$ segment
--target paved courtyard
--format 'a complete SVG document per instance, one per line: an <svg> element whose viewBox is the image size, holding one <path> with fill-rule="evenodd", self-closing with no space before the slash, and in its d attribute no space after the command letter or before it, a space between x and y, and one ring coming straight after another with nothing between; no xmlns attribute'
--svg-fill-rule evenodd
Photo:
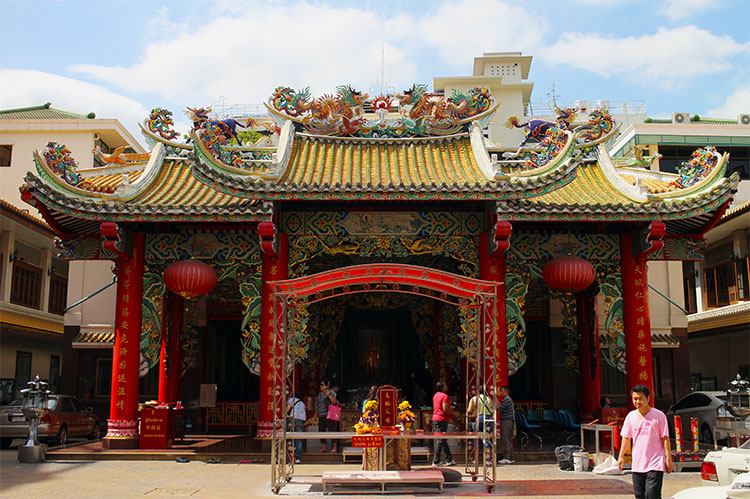
<svg viewBox="0 0 750 499"><path fill-rule="evenodd" d="M16 449L0 451L0 497L49 498L90 497L227 497L249 497L253 498L276 497L269 489L270 466L266 464L209 463L196 461L181 463L166 461L61 461L36 464L21 464L16 461ZM516 464L498 468L499 484L493 495L507 497L567 497L572 498L595 497L632 497L630 476L603 477L588 473L564 472L559 470L555 464ZM357 470L359 466L355 464L297 465L294 481L280 491L281 497L307 497L322 496L322 488L318 477L325 471ZM700 474L695 472L682 472L665 476L664 497L669 497L681 489L700 485ZM455 497L485 495L480 486L469 482L456 486L447 486L442 494L427 491L417 497ZM343 494L332 497L348 497Z"/></svg>

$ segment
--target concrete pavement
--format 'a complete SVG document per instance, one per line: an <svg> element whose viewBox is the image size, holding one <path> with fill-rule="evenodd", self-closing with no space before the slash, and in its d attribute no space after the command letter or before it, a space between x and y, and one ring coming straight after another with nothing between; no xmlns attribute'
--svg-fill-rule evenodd
<svg viewBox="0 0 750 499"><path fill-rule="evenodd" d="M270 490L270 464L210 463L194 461L185 463L161 461L61 461L36 464L21 464L16 461L17 450L0 450L0 497L20 497L37 498L114 497L118 498L153 497L271 498L276 497ZM561 472L555 464L517 464L498 467L498 486L494 494L506 497L548 497L571 498L596 497L633 497L622 492L632 489L629 475L618 477L600 477L592 473ZM306 497L323 496L318 477L325 471L359 470L358 464L304 464L295 466L295 480L281 490L281 497ZM665 476L664 497L669 497L681 489L700 485L700 473L684 472ZM468 484L447 488L443 494L430 493L426 496L452 497L485 495L477 484ZM550 493L548 485L552 480L559 491ZM525 495L507 495L514 490L526 490Z"/></svg>

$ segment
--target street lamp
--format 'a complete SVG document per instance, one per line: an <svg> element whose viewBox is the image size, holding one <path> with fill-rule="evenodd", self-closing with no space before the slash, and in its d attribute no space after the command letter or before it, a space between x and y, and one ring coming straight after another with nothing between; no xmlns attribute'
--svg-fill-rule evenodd
<svg viewBox="0 0 750 499"><path fill-rule="evenodd" d="M38 463L44 461L44 447L39 443L38 436L38 429L39 419L48 407L48 383L44 381L43 382L38 375L32 380L27 383L29 387L20 391L24 400L22 410L27 420L30 424L29 429L29 435L25 444L19 448L18 455L18 461L24 463Z"/></svg>

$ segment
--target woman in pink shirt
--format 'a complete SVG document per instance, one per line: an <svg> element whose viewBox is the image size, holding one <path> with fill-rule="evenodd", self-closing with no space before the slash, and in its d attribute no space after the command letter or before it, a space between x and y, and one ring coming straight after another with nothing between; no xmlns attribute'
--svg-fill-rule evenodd
<svg viewBox="0 0 750 499"><path fill-rule="evenodd" d="M636 385L631 388L632 399L635 410L631 411L625 419L621 433L622 441L618 463L620 470L623 470L625 454L632 444L632 472L635 497L639 499L660 499L664 472L670 473L673 468L667 418L663 412L649 406L648 398L650 393L648 388L643 385Z"/></svg>

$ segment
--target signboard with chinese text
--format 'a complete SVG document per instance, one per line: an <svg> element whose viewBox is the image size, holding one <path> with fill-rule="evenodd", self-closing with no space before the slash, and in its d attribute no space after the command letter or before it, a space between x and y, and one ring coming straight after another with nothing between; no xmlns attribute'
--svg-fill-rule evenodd
<svg viewBox="0 0 750 499"><path fill-rule="evenodd" d="M357 435L352 437L352 447L359 448L382 448L384 445L384 440L382 435Z"/></svg>
<svg viewBox="0 0 750 499"><path fill-rule="evenodd" d="M398 423L397 414L398 416L398 394L395 387L388 385L383 385L377 390L377 395L379 410L379 422L381 427L385 429L390 428L394 428Z"/></svg>

